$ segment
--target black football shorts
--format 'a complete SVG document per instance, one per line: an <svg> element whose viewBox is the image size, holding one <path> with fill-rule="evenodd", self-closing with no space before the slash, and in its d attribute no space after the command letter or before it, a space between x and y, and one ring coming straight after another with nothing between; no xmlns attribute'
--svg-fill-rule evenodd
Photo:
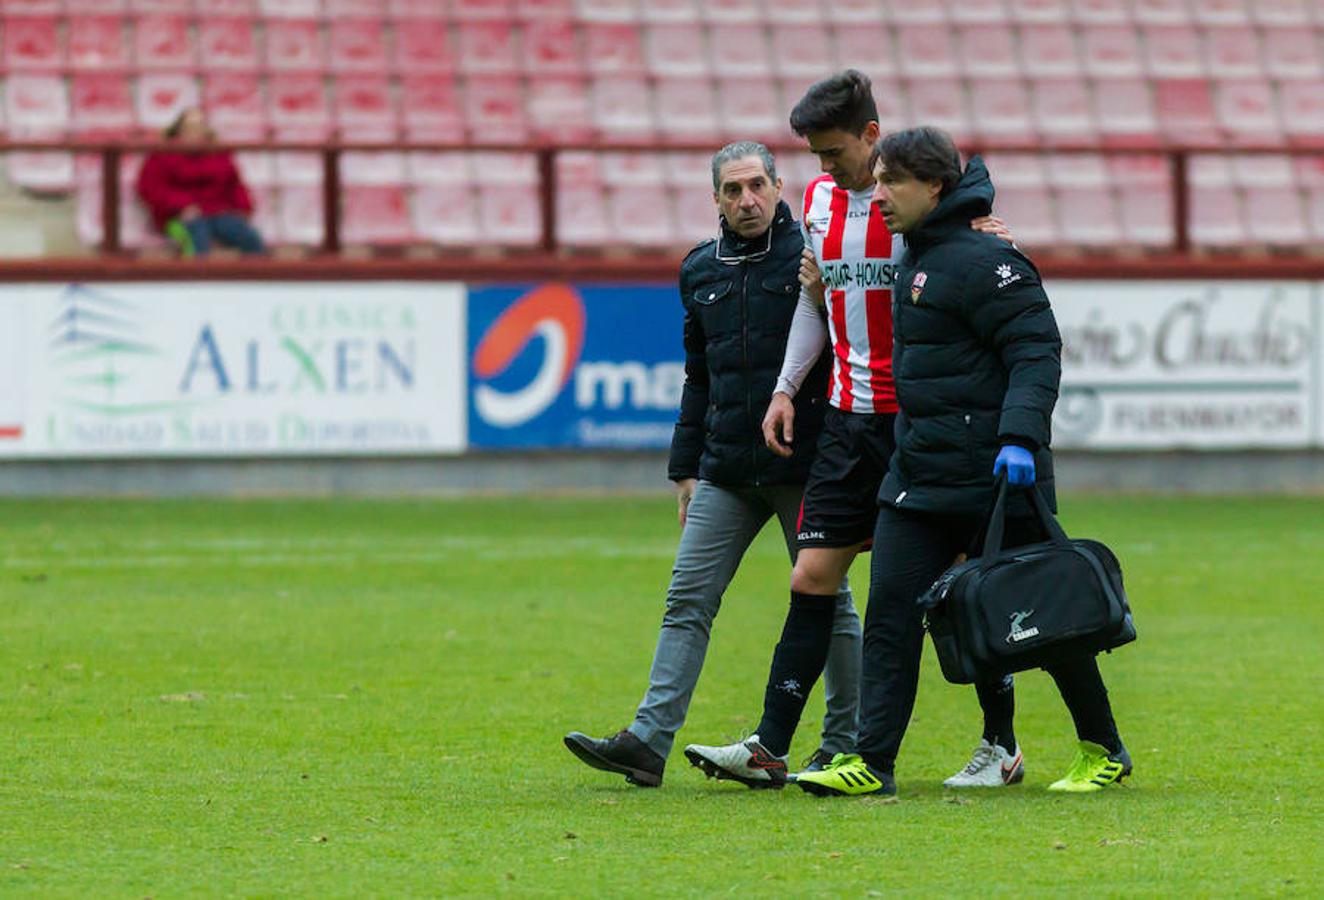
<svg viewBox="0 0 1324 900"><path fill-rule="evenodd" d="M894 426L895 414L855 414L829 407L808 476L797 528L797 544L801 547L849 547L871 541L877 516L877 495L895 447Z"/></svg>

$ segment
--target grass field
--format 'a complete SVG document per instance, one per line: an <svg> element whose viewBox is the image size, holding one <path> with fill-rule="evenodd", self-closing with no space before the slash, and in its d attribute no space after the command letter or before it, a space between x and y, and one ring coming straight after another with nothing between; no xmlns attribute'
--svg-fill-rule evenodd
<svg viewBox="0 0 1324 900"><path fill-rule="evenodd" d="M560 745L567 729L604 734L626 725L643 690L677 535L670 499L250 502L0 501L0 894L54 896L569 894L855 896L882 894L1324 895L1319 848L1324 702L1324 500L1071 497L1064 504L1067 530L1109 541L1123 560L1141 639L1101 662L1137 772L1128 786L1088 797L1048 795L1043 788L1064 770L1072 749L1069 719L1042 672L1020 677L1018 731L1027 759L1026 784L994 793L952 796L939 786L979 738L974 692L944 683L928 653L917 712L899 762L900 801L828 800L708 782L676 752L661 790L641 790L579 764ZM706 670L678 745L734 738L756 723L770 649L780 631L788 566L771 529L753 547L718 620ZM799 760L816 746L817 696L791 752ZM861 607L868 574L855 570Z"/></svg>

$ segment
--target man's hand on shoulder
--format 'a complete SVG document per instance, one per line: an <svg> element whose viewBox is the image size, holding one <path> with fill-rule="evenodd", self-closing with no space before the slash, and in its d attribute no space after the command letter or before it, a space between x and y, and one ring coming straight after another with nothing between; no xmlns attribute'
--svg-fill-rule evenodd
<svg viewBox="0 0 1324 900"><path fill-rule="evenodd" d="M687 519L688 507L694 495L697 485L697 479L691 478L686 478L676 481L678 509L678 520L681 527L685 526Z"/></svg>
<svg viewBox="0 0 1324 900"><path fill-rule="evenodd" d="M791 397L787 394L779 391L773 394L762 425L766 445L774 453L783 457L791 457L793 452L791 445L793 441L793 423L795 412Z"/></svg>
<svg viewBox="0 0 1324 900"><path fill-rule="evenodd" d="M813 250L806 246L802 251L798 279L802 287L819 307L823 307L825 303L825 289L821 273Z"/></svg>
<svg viewBox="0 0 1324 900"><path fill-rule="evenodd" d="M971 228L982 233L990 234L1014 246L1015 240L1006 223L996 216L985 216L971 220Z"/></svg>

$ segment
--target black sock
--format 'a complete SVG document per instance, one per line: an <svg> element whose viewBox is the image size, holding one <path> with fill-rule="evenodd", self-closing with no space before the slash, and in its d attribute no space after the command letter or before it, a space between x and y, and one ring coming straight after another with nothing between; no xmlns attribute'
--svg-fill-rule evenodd
<svg viewBox="0 0 1324 900"><path fill-rule="evenodd" d="M1111 755L1121 751L1122 743L1112 713L1107 690L1098 669L1096 658L1092 657L1056 666L1049 670L1073 719L1079 739L1093 742L1106 748Z"/></svg>
<svg viewBox="0 0 1324 900"><path fill-rule="evenodd" d="M776 756L786 755L809 694L821 673L827 660L837 599L836 595L814 595L792 591L790 605L781 638L775 649L765 694L764 711L757 732L763 745Z"/></svg>
<svg viewBox="0 0 1324 900"><path fill-rule="evenodd" d="M998 744L1010 754L1015 754L1017 741L1014 732L1014 691L1012 677L1006 677L985 682L981 681L976 683L977 694L984 718L983 739L991 744Z"/></svg>
<svg viewBox="0 0 1324 900"><path fill-rule="evenodd" d="M894 759L882 756L872 753L860 753L862 760L871 768L878 772L890 775L894 775Z"/></svg>

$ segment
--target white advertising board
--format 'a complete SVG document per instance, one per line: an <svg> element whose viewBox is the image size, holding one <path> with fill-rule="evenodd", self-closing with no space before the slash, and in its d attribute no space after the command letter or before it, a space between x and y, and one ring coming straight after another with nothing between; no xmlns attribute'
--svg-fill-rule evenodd
<svg viewBox="0 0 1324 900"><path fill-rule="evenodd" d="M465 448L465 286L457 284L201 282L91 285L37 284L4 286L0 294L0 428L21 428L20 437L0 440L0 456L115 456L456 453Z"/></svg>
<svg viewBox="0 0 1324 900"><path fill-rule="evenodd" d="M1048 287L1063 339L1062 388L1054 418L1054 445L1063 448L1137 449L1172 448L1220 449L1305 447L1320 440L1317 424L1319 331L1315 285L1302 282L1200 282L1051 282Z"/></svg>

